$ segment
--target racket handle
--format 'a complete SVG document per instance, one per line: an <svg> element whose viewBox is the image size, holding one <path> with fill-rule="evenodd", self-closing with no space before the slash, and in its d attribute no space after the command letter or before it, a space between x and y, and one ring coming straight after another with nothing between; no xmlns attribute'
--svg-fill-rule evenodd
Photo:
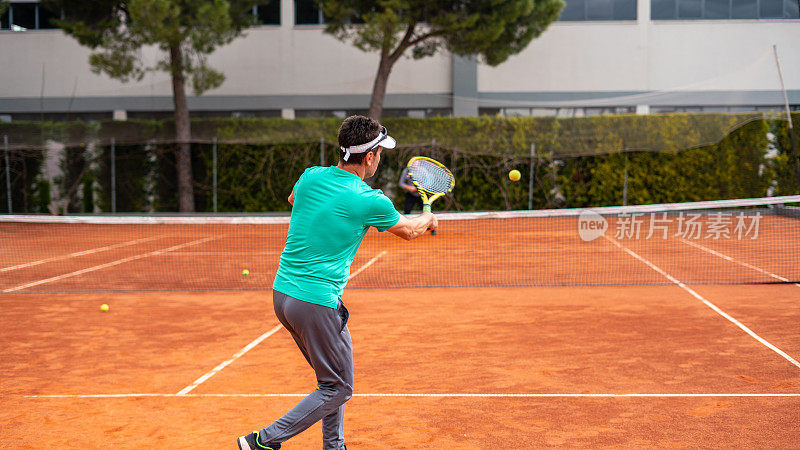
<svg viewBox="0 0 800 450"><path fill-rule="evenodd" d="M430 213L431 211L431 207L430 203L424 203L423 206L423 213L427 212ZM436 234L436 230L434 229L430 229L431 235L435 236Z"/></svg>

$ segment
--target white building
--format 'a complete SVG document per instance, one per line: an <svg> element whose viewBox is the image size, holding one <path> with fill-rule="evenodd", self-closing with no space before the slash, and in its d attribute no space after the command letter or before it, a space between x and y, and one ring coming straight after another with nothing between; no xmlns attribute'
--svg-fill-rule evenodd
<svg viewBox="0 0 800 450"><path fill-rule="evenodd" d="M800 24L797 0L568 0L560 19L521 53L495 68L444 53L418 61L403 58L395 67L389 80L384 116L515 114L586 115L617 112L728 111L781 109L783 98L772 47L776 44L791 105L800 105ZM222 87L188 100L193 116L282 116L287 118L345 114L366 110L378 61L376 53L365 53L324 33L319 11L311 0L276 0L253 11L257 25L210 57L210 65L225 72L226 80ZM58 29L48 28L51 16L34 1L16 0L0 22L0 120L135 118L171 117L172 104L170 82L167 73L150 73L141 82L124 83L91 72L88 62L89 51ZM156 58L152 48L144 56Z"/></svg>

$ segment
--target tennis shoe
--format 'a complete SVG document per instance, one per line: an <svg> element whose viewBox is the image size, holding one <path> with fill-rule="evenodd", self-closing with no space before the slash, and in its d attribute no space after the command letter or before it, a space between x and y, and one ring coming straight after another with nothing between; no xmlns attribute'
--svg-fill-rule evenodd
<svg viewBox="0 0 800 450"><path fill-rule="evenodd" d="M237 439L237 443L240 450L277 450L281 448L281 444L269 444L265 445L260 442L259 437L259 431L255 431L248 435L242 436Z"/></svg>

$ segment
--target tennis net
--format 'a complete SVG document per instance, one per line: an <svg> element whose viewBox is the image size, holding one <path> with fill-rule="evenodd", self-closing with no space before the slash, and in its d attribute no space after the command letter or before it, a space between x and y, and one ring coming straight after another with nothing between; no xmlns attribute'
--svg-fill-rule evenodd
<svg viewBox="0 0 800 450"><path fill-rule="evenodd" d="M409 242L373 229L368 232L351 267L350 288L370 288L508 286L653 285L672 283L660 270L687 284L800 283L800 207L800 196L781 197L605 208L440 214L440 232ZM0 215L0 293L178 290L269 290L272 283L290 220L289 216L40 216Z"/></svg>

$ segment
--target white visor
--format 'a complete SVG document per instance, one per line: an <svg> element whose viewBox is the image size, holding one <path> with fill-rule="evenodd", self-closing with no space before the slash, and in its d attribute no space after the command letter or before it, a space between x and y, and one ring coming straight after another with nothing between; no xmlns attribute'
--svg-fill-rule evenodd
<svg viewBox="0 0 800 450"><path fill-rule="evenodd" d="M379 146L383 148L390 149L395 148L396 142L394 138L388 135L388 131L383 126L378 136L374 139L366 143L349 147L339 147L345 152L344 161L348 161L351 154L358 153L364 153L373 149Z"/></svg>

